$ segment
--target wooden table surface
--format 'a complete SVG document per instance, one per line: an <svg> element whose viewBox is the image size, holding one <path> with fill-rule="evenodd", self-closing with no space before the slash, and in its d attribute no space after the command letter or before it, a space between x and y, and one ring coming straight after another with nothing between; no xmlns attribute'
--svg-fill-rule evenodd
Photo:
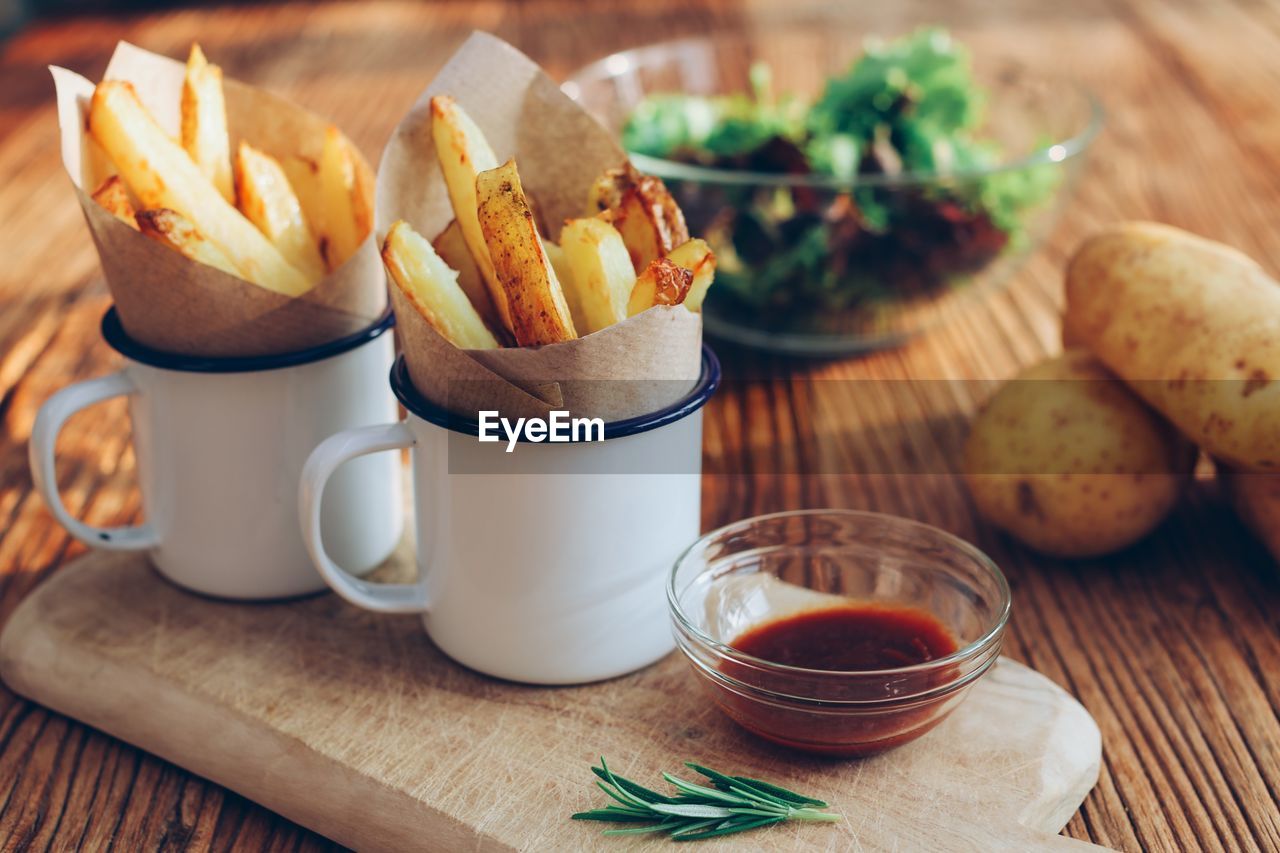
<svg viewBox="0 0 1280 853"><path fill-rule="evenodd" d="M1125 850L1280 849L1280 572L1202 483L1157 535L1118 557L1074 563L1038 558L976 521L961 484L949 475L822 474L854 439L885 459L954 457L968 416L988 382L965 382L946 406L924 400L917 412L888 412L867 385L812 380L938 378L997 380L1057 349L1062 263L1073 245L1093 227L1122 218L1158 218L1237 245L1276 271L1280 264L1280 3L1249 0L1195 4L1171 0L1083 0L1077 3L861 3L861 22L884 33L939 19L980 52L995 51L1086 80L1104 100L1110 121L1077 196L1051 241L1018 275L1009 292L956 314L947 324L903 349L855 361L795 364L724 351L730 385L708 410L707 463L723 473L706 478L704 526L785 508L841 506L902 513L938 524L977 542L1005 569L1014 588L1014 615L1006 652L1060 682L1086 705L1101 726L1105 753L1100 782L1066 833ZM45 65L56 62L97 78L118 37L178 57L195 38L230 75L277 90L340 123L373 160L398 119L451 49L473 28L486 28L515 43L560 77L587 60L639 43L739 26L768 31L781 12L769 3L676 0L610 5L561 2L376 2L216 6L115 17L75 17L32 25L0 51L0 419L0 619L62 563L81 552L32 493L25 448L36 409L52 392L73 381L105 373L117 360L96 333L108 299L80 213L58 160L52 86ZM0 845L10 848L87 848L320 849L327 841L199 778L0 689ZM73 421L63 442L62 482L68 505L95 525L126 524L139 513L125 409L118 401ZM787 13L820 28L845 4L788 0Z"/></svg>

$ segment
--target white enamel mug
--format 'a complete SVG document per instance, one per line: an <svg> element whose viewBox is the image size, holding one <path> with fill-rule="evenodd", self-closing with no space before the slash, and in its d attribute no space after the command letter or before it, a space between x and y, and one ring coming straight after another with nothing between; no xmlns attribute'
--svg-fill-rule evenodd
<svg viewBox="0 0 1280 853"><path fill-rule="evenodd" d="M306 463L300 484L299 509L305 540L318 569L335 591L352 604L374 611L421 614L427 634L444 653L471 669L513 681L542 684L586 683L631 672L662 658L675 647L665 603L664 580L674 562L700 532L702 408L719 384L720 366L713 353L704 346L701 378L680 401L656 413L604 425L604 441L553 444L522 442L508 454L506 442L480 443L476 421L464 422L418 395L401 360L392 372L392 388L409 413L403 422L348 431L325 440ZM417 582L409 584L375 584L352 577L339 556L325 551L321 499L331 474L357 456L412 447Z"/></svg>
<svg viewBox="0 0 1280 853"><path fill-rule="evenodd" d="M56 518L74 537L91 546L111 550L146 550L157 571L172 582L195 592L230 599L271 599L318 592L326 585L314 569L296 524L297 483L307 456L324 438L349 428L383 422L398 412L385 378L394 358L391 314L362 332L310 349L277 356L246 358L196 358L158 352L137 344L126 335L113 308L102 320L105 342L126 358L123 370L61 389L42 406L35 420L29 451L34 483ZM67 417L91 404L128 395L145 521L141 526L102 529L74 519L60 499L55 472L55 441ZM321 513L326 544L352 572L368 572L393 552L403 528L400 468L393 457L362 459L336 473Z"/></svg>

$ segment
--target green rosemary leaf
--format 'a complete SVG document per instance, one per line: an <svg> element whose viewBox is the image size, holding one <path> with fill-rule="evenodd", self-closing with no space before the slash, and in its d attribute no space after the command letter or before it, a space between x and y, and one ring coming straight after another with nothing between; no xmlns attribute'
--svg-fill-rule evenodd
<svg viewBox="0 0 1280 853"><path fill-rule="evenodd" d="M612 776L613 782L626 792L646 802L669 802L673 799L638 784L631 780L597 767L592 767L592 771L600 778L607 781Z"/></svg>
<svg viewBox="0 0 1280 853"><path fill-rule="evenodd" d="M663 778L679 790L691 797L695 797L738 805L741 805L741 797L714 789L693 784L667 773L663 773Z"/></svg>
<svg viewBox="0 0 1280 853"><path fill-rule="evenodd" d="M827 808L829 804L824 801L803 795L789 790L776 785L747 777L736 776L732 778L744 786L758 790L800 805L812 805L821 808Z"/></svg>
<svg viewBox="0 0 1280 853"><path fill-rule="evenodd" d="M711 827L732 821L715 818L709 819L685 824L671 833L671 838L678 838L683 835L698 832Z"/></svg>
<svg viewBox="0 0 1280 853"><path fill-rule="evenodd" d="M643 809L647 804L643 799L627 792L618 782L616 778L609 769L603 757L601 757L601 773L602 779L596 783L602 786L606 783L609 787L605 791L612 791L611 796L626 804L635 806Z"/></svg>
<svg viewBox="0 0 1280 853"><path fill-rule="evenodd" d="M826 803L774 785L745 777L729 776L692 763L686 764L708 779L715 787L697 784L664 772L663 778L677 790L674 795L664 795L612 772L602 757L599 767L592 767L597 786L616 802L600 808L574 814L572 819L611 822L634 825L605 830L606 835L635 835L665 832L675 841L698 840L750 830L791 819L818 822L840 821L840 815L815 809Z"/></svg>
<svg viewBox="0 0 1280 853"><path fill-rule="evenodd" d="M789 809L795 808L796 804L785 801L775 796L743 787L736 782L728 787L729 792L733 793L745 798L762 803Z"/></svg>
<svg viewBox="0 0 1280 853"><path fill-rule="evenodd" d="M613 807L607 807L573 814L570 819L579 820L612 821L623 822L646 821L652 821L656 818L651 812L629 811Z"/></svg>
<svg viewBox="0 0 1280 853"><path fill-rule="evenodd" d="M638 827L633 827L622 829L611 829L605 830L600 834L608 836L635 835L666 831L670 826L662 824L653 824L648 826Z"/></svg>
<svg viewBox="0 0 1280 853"><path fill-rule="evenodd" d="M694 818L711 818L715 817L724 818L732 817L733 813L730 809L720 806L700 804L649 804L652 810L659 813Z"/></svg>
<svg viewBox="0 0 1280 853"><path fill-rule="evenodd" d="M626 807L642 811L646 809L649 804L631 797L610 784L601 781L597 781L597 786L612 798Z"/></svg>
<svg viewBox="0 0 1280 853"><path fill-rule="evenodd" d="M673 834L672 839L680 841L696 841L750 830L782 822L785 818L778 816L753 820L739 821L727 821L721 826L705 831L693 834L677 836Z"/></svg>

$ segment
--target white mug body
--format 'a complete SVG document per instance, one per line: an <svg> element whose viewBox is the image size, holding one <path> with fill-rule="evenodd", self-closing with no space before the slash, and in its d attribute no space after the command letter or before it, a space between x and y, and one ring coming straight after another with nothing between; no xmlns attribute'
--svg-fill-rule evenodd
<svg viewBox="0 0 1280 853"><path fill-rule="evenodd" d="M227 599L277 599L322 591L326 585L312 565L296 522L296 485L309 452L331 434L396 417L396 403L385 382L394 358L393 336L386 321L378 333L329 355L282 366L232 371L181 369L113 341L126 357L119 374L64 389L42 409L32 440L33 471L47 501L71 532L91 546L124 549L144 545L155 568L170 581L194 592ZM110 381L128 395L145 524L142 528L98 530L66 518L52 478L52 445L67 406L95 402L74 399L84 386ZM335 473L322 508L325 546L355 574L368 572L393 552L404 526L399 461L388 455L355 460ZM184 366L201 361L177 358L171 363Z"/></svg>
<svg viewBox="0 0 1280 853"><path fill-rule="evenodd" d="M681 402L662 413L632 420L634 429L616 432L602 441L563 443L520 443L507 453L507 442L484 443L445 417L421 415L422 400L406 399L407 372L398 364L392 379L409 413L403 422L335 436L317 449L304 470L298 503L305 536L318 568L337 592L356 605L383 612L420 613L428 635L445 654L471 669L506 680L539 684L582 684L629 673L664 657L674 646L663 586L673 564L700 533L702 406L718 386L719 366L709 350L704 350L704 376ZM315 539L321 524L315 513L329 473L358 455L411 446L418 580L415 584L383 585L352 579Z"/></svg>

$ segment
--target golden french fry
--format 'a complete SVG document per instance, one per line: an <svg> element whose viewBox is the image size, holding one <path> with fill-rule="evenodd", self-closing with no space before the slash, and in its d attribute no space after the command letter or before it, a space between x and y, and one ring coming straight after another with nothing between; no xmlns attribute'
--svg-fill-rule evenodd
<svg viewBox="0 0 1280 853"><path fill-rule="evenodd" d="M588 206L590 213L610 221L621 234L630 254L635 272L641 274L651 261L664 256L677 246L689 240L689 232L682 212L661 179L640 173L628 162L621 168L608 170L598 179L589 192Z"/></svg>
<svg viewBox="0 0 1280 853"><path fill-rule="evenodd" d="M628 304L628 316L633 316L657 305L676 305L684 301L690 291L693 280L693 273L664 257L651 262L637 279Z"/></svg>
<svg viewBox="0 0 1280 853"><path fill-rule="evenodd" d="M274 158L242 141L238 147L234 175L239 209L273 244L291 265L300 270L313 282L319 281L327 271L326 265L305 219L301 205L280 165Z"/></svg>
<svg viewBox="0 0 1280 853"><path fill-rule="evenodd" d="M323 256L322 233L323 209L323 193L321 188L319 164L312 160L298 155L290 155L279 159L280 166L285 173L291 187L300 204L303 214Z"/></svg>
<svg viewBox="0 0 1280 853"><path fill-rule="evenodd" d="M429 242L402 220L392 226L382 247L382 256L392 279L420 313L438 332L457 347L465 349L490 349L498 347L498 342L490 332L457 281L458 274L447 266L436 253Z"/></svg>
<svg viewBox="0 0 1280 853"><path fill-rule="evenodd" d="M331 126L326 129L325 139L319 169L322 221L320 225L325 255L330 270L335 269L351 257L368 234L371 222L365 194L355 157L349 143L337 128Z"/></svg>
<svg viewBox="0 0 1280 853"><path fill-rule="evenodd" d="M122 180L116 174L105 180L92 194L93 200L118 219L136 230L138 226L135 217L135 210Z"/></svg>
<svg viewBox="0 0 1280 853"><path fill-rule="evenodd" d="M194 224L174 210L160 208L140 211L136 215L137 226L143 234L168 246L194 261L217 268L232 276L243 277L234 264L220 248L201 234Z"/></svg>
<svg viewBox="0 0 1280 853"><path fill-rule="evenodd" d="M193 44L188 58L181 96L181 144L201 171L228 202L235 203L231 164L230 146L223 89L221 67L208 63L199 45Z"/></svg>
<svg viewBox="0 0 1280 853"><path fill-rule="evenodd" d="M477 177L478 218L494 268L505 293L514 336L519 346L550 344L573 339L577 336L564 294L549 260L522 189L514 159L497 168L482 172Z"/></svg>
<svg viewBox="0 0 1280 853"><path fill-rule="evenodd" d="M716 268L716 258L709 246L704 240L693 238L678 246L668 254L667 259L681 267L692 272L693 278L689 291L682 303L691 311L700 312L707 292L714 280Z"/></svg>
<svg viewBox="0 0 1280 853"><path fill-rule="evenodd" d="M628 318L628 303L637 280L628 251L621 235L610 223L596 218L570 220L561 231L561 244L571 275L561 279L576 327L582 334L592 333Z"/></svg>
<svg viewBox="0 0 1280 853"><path fill-rule="evenodd" d="M455 218L432 242L432 247L444 262L458 273L458 283L489 329L500 335L509 334L494 306L488 289L462 234L460 225Z"/></svg>
<svg viewBox="0 0 1280 853"><path fill-rule="evenodd" d="M450 96L437 96L431 99L432 137L453 209L464 239L488 289L495 309L506 328L514 331L505 291L498 275L477 216L478 203L476 184L478 174L498 167L498 161L482 132L470 117Z"/></svg>
<svg viewBox="0 0 1280 853"><path fill-rule="evenodd" d="M119 169L120 174L144 208L167 208L180 214L222 251L242 278L270 290L289 296L298 296L312 287L304 274L290 265L272 243L219 193L180 146L163 131L143 105L128 82L107 80L96 87L89 111L89 132L105 149Z"/></svg>

